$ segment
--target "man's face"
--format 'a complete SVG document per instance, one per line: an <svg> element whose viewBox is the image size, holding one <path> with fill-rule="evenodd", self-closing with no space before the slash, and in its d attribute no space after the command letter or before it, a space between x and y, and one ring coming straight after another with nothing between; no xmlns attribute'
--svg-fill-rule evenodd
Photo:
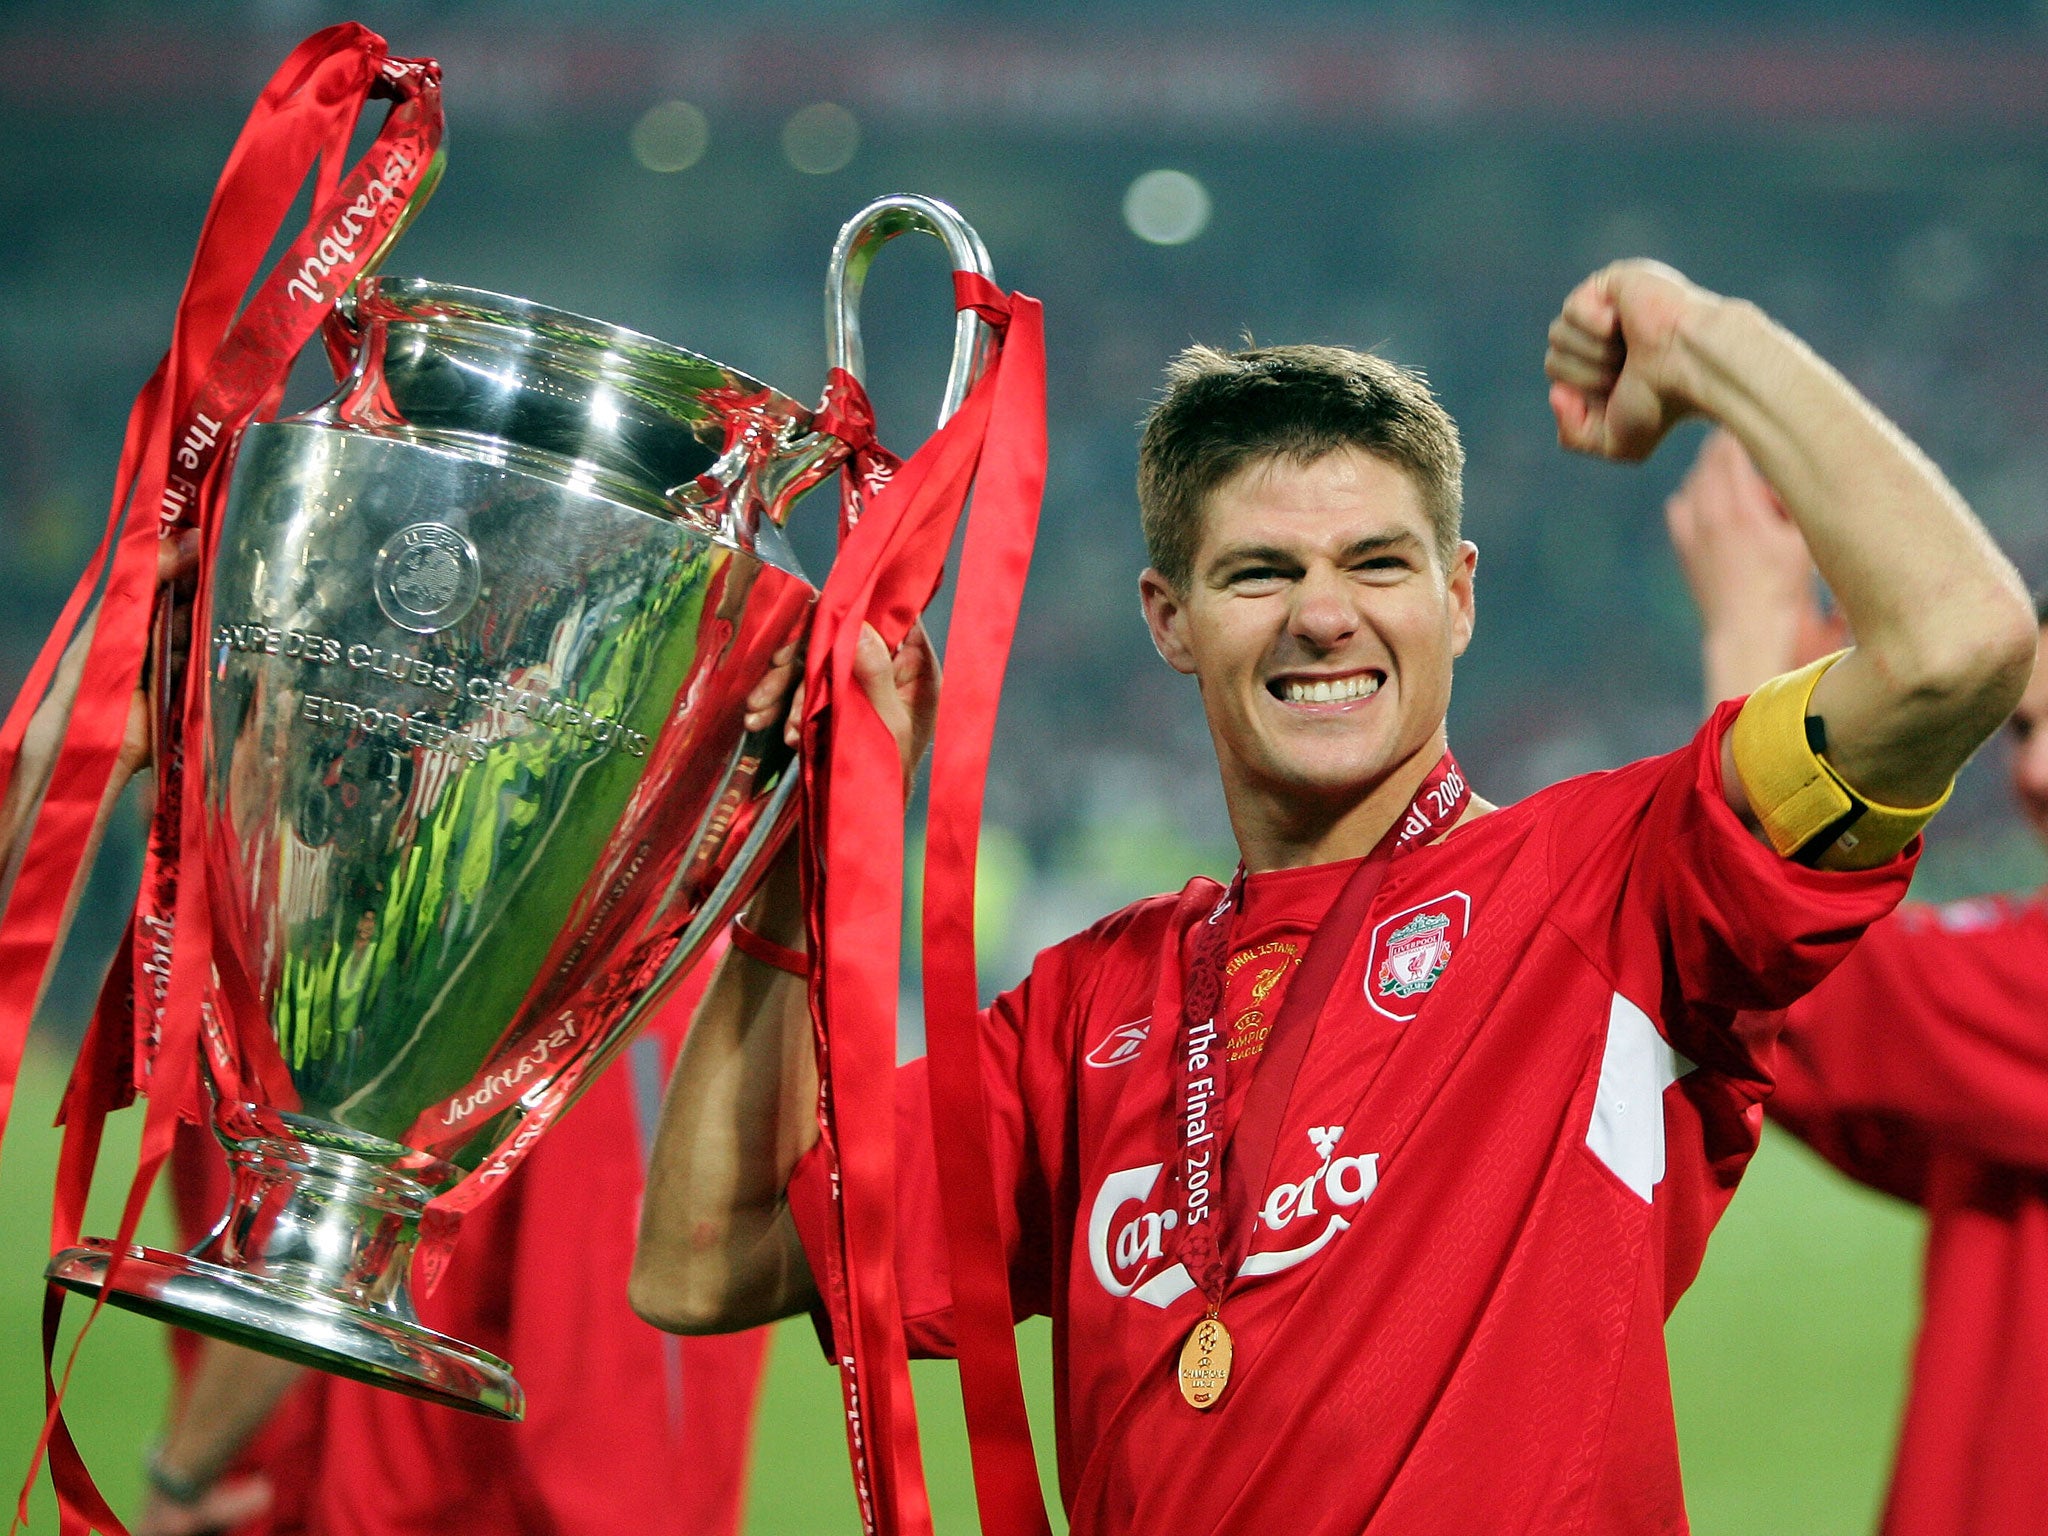
<svg viewBox="0 0 2048 1536"><path fill-rule="evenodd" d="M1472 632L1475 546L1462 544L1450 570L1443 570L1417 487L1406 472L1362 450L1346 448L1304 465L1288 458L1260 459L1210 493L1187 590L1177 594L1155 571L1146 571L1140 587L1155 645L1170 665L1197 678L1227 788L1306 808L1356 801L1431 743L1449 706L1453 658L1463 653Z"/></svg>
<svg viewBox="0 0 2048 1536"><path fill-rule="evenodd" d="M2032 678L2008 725L2009 769L2015 797L2037 838L2048 845L2048 629L2041 631Z"/></svg>

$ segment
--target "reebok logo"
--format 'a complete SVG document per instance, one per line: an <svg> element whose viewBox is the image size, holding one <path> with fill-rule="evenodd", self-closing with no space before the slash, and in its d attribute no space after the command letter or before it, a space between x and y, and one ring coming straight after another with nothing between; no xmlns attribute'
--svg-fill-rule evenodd
<svg viewBox="0 0 2048 1536"><path fill-rule="evenodd" d="M1115 1028L1085 1054L1084 1060L1090 1067L1107 1068L1126 1064L1138 1055L1148 1037L1150 1021L1148 1017Z"/></svg>

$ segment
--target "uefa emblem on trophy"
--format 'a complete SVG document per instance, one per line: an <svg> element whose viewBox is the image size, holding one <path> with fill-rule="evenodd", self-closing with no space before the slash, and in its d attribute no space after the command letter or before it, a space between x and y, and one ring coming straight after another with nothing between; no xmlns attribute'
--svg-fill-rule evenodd
<svg viewBox="0 0 2048 1536"><path fill-rule="evenodd" d="M354 359L332 398L303 414L251 427L241 443L212 567L210 623L190 652L209 692L201 843L213 900L213 988L233 1005L202 1025L203 1054L233 1184L228 1211L192 1256L131 1248L106 1300L189 1328L434 1401L516 1418L522 1394L505 1362L417 1323L407 1279L429 1202L487 1189L617 1053L734 911L788 827L796 767L778 729L747 733L741 705L780 647L803 634L816 594L781 533L795 502L840 467L852 449L789 396L706 357L625 330L512 298L408 278L370 277L345 306ZM881 198L842 229L826 277L830 363L859 378L859 290L878 247L912 229L940 237L955 269L988 275L982 242L950 207L923 197ZM962 311L942 414L959 406L979 369L985 324ZM52 1261L51 1278L88 1294L100 1291L112 1245L91 1239Z"/></svg>

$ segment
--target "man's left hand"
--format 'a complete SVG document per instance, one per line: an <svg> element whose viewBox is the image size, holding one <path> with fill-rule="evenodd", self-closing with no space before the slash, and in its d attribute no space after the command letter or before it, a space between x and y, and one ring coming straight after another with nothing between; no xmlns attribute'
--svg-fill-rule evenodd
<svg viewBox="0 0 2048 1536"><path fill-rule="evenodd" d="M1549 329L1544 371L1552 381L1549 397L1562 447L1623 462L1646 459L1676 422L1701 408L1690 380L1683 376L1678 334L1695 312L1720 300L1662 263L1637 259L1613 263L1588 277L1571 292Z"/></svg>

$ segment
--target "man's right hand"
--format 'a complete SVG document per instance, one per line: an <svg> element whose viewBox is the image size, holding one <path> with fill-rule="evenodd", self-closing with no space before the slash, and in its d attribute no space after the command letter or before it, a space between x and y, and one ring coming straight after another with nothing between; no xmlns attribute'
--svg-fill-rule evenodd
<svg viewBox="0 0 2048 1536"><path fill-rule="evenodd" d="M896 740L906 788L934 733L940 678L939 664L928 633L921 621L914 625L893 657L873 625L863 624L855 659L855 678ZM802 643L793 641L773 654L771 667L745 701L744 727L750 731L767 730L781 717L785 742L793 749L798 745L804 700Z"/></svg>

